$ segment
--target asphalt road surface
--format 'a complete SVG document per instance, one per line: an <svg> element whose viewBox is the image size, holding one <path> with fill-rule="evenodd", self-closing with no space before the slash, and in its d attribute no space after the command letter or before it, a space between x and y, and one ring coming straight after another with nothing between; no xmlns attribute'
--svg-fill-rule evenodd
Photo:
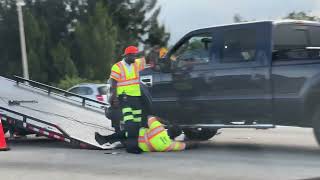
<svg viewBox="0 0 320 180"><path fill-rule="evenodd" d="M12 150L8 152L0 152L0 180L33 180L37 179L56 180L82 180L131 179L135 180L150 179L181 179L185 180L192 179L200 180L204 179L209 180L239 179L243 180L248 179L289 180L308 179L320 177L320 150L313 136L311 129L281 127L273 130L258 130L230 129L220 130L221 134L208 141L200 143L199 148L183 152L165 153L145 153L141 155L134 155L125 153L124 150L103 151L75 149L62 143L45 139L23 139L10 141L9 144Z"/></svg>

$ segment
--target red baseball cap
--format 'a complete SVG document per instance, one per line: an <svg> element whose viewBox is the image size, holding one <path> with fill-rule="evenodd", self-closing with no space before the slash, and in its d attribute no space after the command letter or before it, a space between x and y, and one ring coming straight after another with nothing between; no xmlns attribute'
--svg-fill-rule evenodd
<svg viewBox="0 0 320 180"><path fill-rule="evenodd" d="M124 55L133 54L137 54L139 51L137 47L135 46L128 46L125 50L125 51Z"/></svg>

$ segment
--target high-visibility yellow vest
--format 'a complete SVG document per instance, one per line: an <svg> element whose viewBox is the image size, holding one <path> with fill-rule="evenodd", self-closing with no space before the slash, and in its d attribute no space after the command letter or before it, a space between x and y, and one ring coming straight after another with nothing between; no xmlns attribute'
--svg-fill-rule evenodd
<svg viewBox="0 0 320 180"><path fill-rule="evenodd" d="M172 141L168 135L167 132L161 123L153 117L148 119L149 128L140 128L139 135L138 144L140 149L145 152L159 152L176 151L180 151L185 149L185 143Z"/></svg>
<svg viewBox="0 0 320 180"><path fill-rule="evenodd" d="M145 60L143 59L136 59L134 64L133 62L133 70L130 71L126 66L124 61L121 61L113 65L111 72L110 77L111 78L117 81L117 95L120 95L124 93L127 95L132 96L141 96L139 73L139 72L145 68Z"/></svg>

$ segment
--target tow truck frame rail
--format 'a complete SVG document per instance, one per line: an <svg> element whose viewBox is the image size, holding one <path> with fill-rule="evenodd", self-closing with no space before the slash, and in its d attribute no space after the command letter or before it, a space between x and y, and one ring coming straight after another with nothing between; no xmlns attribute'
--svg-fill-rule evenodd
<svg viewBox="0 0 320 180"><path fill-rule="evenodd" d="M82 141L73 138L68 135L70 134L67 133L57 125L26 115L3 107L0 107L0 119L5 122L10 126L15 126L13 127L18 128L25 129L34 133L38 135L43 136L65 142L75 146L87 149L97 149L97 147L93 146L92 145ZM41 127L38 125L42 125L46 127L46 128Z"/></svg>

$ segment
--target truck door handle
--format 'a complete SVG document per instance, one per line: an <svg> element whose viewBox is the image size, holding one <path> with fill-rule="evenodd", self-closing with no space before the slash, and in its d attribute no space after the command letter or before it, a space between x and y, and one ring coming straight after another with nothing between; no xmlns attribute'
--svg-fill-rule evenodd
<svg viewBox="0 0 320 180"><path fill-rule="evenodd" d="M152 75L149 75L145 76L141 76L140 78L140 82L145 85L149 87L152 87L153 83L153 80Z"/></svg>

